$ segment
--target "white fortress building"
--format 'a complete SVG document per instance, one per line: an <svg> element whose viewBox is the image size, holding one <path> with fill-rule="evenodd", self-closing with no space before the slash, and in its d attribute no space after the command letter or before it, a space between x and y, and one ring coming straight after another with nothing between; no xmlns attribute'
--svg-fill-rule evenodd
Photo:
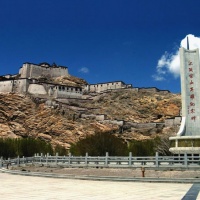
<svg viewBox="0 0 200 200"><path fill-rule="evenodd" d="M51 65L47 63L35 64L27 62L23 64L19 71L19 73L15 75L8 75L0 76L0 93L10 93L29 94L36 97L45 98L82 98L83 92L88 93L95 93L107 91L112 90L128 88L132 88L132 84L126 84L122 81L117 81L102 83L94 84L90 84L74 87L76 86L70 86L66 84L56 84L50 79L58 77L70 76L67 67L62 66L58 66L55 64Z"/></svg>
<svg viewBox="0 0 200 200"><path fill-rule="evenodd" d="M20 74L14 75L9 75L1 76L0 79L0 92L3 93L10 93L12 92L22 94L29 94L37 97L46 98L80 98L82 95L82 87L76 87L59 84L55 84L49 81L48 83L48 78L54 78L62 76L66 76L69 75L67 67L60 66L56 66L54 63L51 67L48 63L42 63L38 65L29 63L24 63L22 67L20 68L19 73ZM47 78L47 80L44 79Z"/></svg>
<svg viewBox="0 0 200 200"><path fill-rule="evenodd" d="M42 63L38 65L29 63L24 63L22 67L21 67L19 71L20 77L21 78L37 78L42 76L47 77L57 77L70 75L68 73L68 68L66 67L60 66L56 66L58 65L54 64L51 66L47 63Z"/></svg>

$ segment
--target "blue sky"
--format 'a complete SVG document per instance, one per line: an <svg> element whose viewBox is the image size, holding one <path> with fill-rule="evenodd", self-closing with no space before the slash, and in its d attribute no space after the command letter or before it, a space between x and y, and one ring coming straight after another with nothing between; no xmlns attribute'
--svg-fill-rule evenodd
<svg viewBox="0 0 200 200"><path fill-rule="evenodd" d="M105 82L119 80L132 84L136 87L156 87L164 90L166 89L176 93L180 91L180 82L178 74L170 68L173 57L176 54L182 40L189 34L200 36L200 0L139 0L0 0L0 75L17 73L24 62L38 63L47 62L51 64L54 62L59 65L68 66L70 74L76 76L83 78L90 83Z"/></svg>

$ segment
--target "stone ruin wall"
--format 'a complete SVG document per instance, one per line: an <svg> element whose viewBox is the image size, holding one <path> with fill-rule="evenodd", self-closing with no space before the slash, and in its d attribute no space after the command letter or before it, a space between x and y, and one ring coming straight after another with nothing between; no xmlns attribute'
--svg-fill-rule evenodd
<svg viewBox="0 0 200 200"><path fill-rule="evenodd" d="M21 78L37 78L42 76L53 77L67 76L68 74L68 69L64 67L45 67L36 65L34 64L26 63L24 64L23 65L21 69L20 67L19 73L21 76Z"/></svg>
<svg viewBox="0 0 200 200"><path fill-rule="evenodd" d="M79 117L86 119L90 118L88 119L94 119L98 121L102 121L106 120L106 118L107 116L103 114L96 114L98 115L92 114L83 114L85 113L81 114L81 116Z"/></svg>
<svg viewBox="0 0 200 200"><path fill-rule="evenodd" d="M176 126L180 126L182 117L180 116L176 116L178 117L167 119L165 121L165 126L167 127Z"/></svg>
<svg viewBox="0 0 200 200"><path fill-rule="evenodd" d="M73 91L69 92L70 91L60 91L56 90L55 94L54 92L54 97L57 98L81 98L82 94L81 92L77 92Z"/></svg>

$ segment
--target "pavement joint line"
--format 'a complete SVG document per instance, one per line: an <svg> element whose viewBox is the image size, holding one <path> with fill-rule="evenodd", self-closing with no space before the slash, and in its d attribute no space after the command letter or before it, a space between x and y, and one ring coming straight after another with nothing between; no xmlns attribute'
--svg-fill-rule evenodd
<svg viewBox="0 0 200 200"><path fill-rule="evenodd" d="M30 176L41 177L51 178L72 179L86 180L103 181L108 181L127 182L146 182L165 183L200 183L200 179L192 178L151 178L145 177L129 178L125 177L109 176L103 176L83 175L79 175L63 174L51 173L35 172L23 171L15 170L11 170L3 168L1 168L0 171L2 173L6 173L14 175Z"/></svg>

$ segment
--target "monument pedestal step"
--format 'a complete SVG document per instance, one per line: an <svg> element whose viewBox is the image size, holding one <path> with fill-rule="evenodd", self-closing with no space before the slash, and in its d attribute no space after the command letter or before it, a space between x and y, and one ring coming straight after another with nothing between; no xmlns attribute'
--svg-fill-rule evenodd
<svg viewBox="0 0 200 200"><path fill-rule="evenodd" d="M173 153L174 154L185 154L183 153L192 154L200 154L200 136L177 136L175 137L170 137L170 147L169 151Z"/></svg>

